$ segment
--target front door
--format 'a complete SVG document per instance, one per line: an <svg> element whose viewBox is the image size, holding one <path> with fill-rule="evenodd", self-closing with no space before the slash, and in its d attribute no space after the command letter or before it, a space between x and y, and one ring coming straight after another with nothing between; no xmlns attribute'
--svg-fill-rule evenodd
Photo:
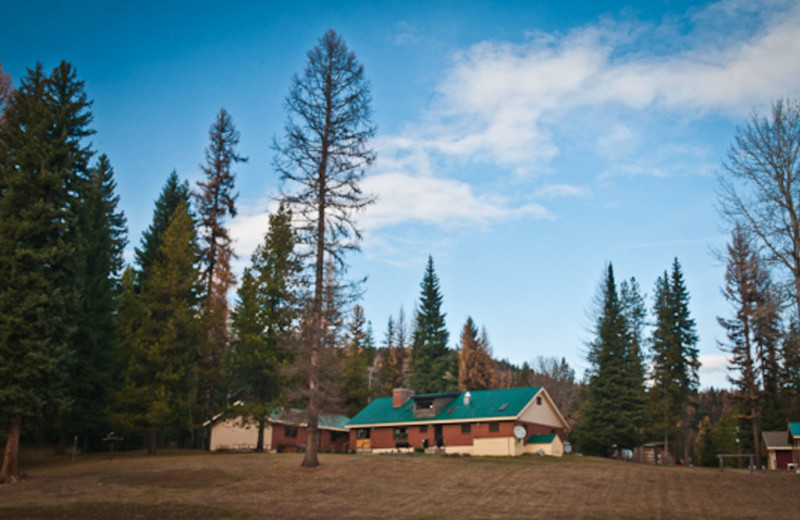
<svg viewBox="0 0 800 520"><path fill-rule="evenodd" d="M437 448L441 448L444 444L443 439L442 429L442 425L434 425L434 430L435 444Z"/></svg>

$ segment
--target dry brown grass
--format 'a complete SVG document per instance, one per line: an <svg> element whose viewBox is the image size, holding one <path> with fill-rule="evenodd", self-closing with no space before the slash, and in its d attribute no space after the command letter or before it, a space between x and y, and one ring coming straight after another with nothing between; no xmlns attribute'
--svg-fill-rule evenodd
<svg viewBox="0 0 800 520"><path fill-rule="evenodd" d="M656 467L591 458L568 457L561 460L535 457L508 459L434 457L322 455L322 466L311 471L300 467L301 455L173 453L151 457L130 453L110 461L107 456L86 456L73 463L63 459L43 458L22 463L30 476L17 485L0 486L0 518L8 520L26 518L102 518L139 519L173 518L188 519L211 518L259 519L282 518L374 518L429 519L437 518L658 519L696 518L700 519L797 518L800 510L800 475L764 472L751 475L745 471L679 467Z"/></svg>

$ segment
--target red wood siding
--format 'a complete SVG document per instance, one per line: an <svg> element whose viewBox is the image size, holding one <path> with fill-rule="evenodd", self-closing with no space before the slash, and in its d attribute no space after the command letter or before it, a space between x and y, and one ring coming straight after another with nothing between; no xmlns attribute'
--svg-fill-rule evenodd
<svg viewBox="0 0 800 520"><path fill-rule="evenodd" d="M776 450L776 465L778 469L787 470L787 464L793 463L791 450Z"/></svg>
<svg viewBox="0 0 800 520"><path fill-rule="evenodd" d="M515 424L521 424L526 427L527 435L546 434L557 433L563 441L563 429L542 425L511 421L494 421L495 424L499 424L499 432L489 432L490 422L469 423L472 430L468 433L462 433L462 423L442 424L442 434L445 446L471 446L475 438L512 437ZM420 427L425 425L417 424L406 426L408 434L407 442L414 448L422 448L424 439L428 439L428 446L435 446L435 428L433 424L427 424L427 432L422 433ZM397 441L393 440L394 427L377 427L370 429L370 444L372 449L395 449ZM350 447L356 446L356 427L350 431Z"/></svg>
<svg viewBox="0 0 800 520"><path fill-rule="evenodd" d="M297 437L286 437L286 425L279 424L275 424L273 430L273 447L279 451L282 451L288 448L305 447L307 443L308 437L307 427L297 427ZM343 431L335 442L332 438L332 430L320 429L320 451L345 451L348 446L348 433Z"/></svg>

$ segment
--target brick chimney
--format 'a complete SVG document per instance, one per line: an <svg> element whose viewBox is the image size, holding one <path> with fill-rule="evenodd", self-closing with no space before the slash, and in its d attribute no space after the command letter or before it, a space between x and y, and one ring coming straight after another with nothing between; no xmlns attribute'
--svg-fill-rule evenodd
<svg viewBox="0 0 800 520"><path fill-rule="evenodd" d="M393 388L393 408L398 408L402 406L408 402L414 395L414 390L407 388Z"/></svg>

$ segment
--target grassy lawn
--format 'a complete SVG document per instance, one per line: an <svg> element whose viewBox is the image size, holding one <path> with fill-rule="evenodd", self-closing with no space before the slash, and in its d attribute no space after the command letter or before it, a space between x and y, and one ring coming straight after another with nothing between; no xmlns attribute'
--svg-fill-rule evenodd
<svg viewBox="0 0 800 520"><path fill-rule="evenodd" d="M438 457L321 455L322 466L313 470L300 468L301 454L214 454L191 452L164 452L156 457L127 453L110 460L107 455L86 455L73 462L67 458L24 454L21 463L28 476L20 484L0 486L0 518L5 520L54 518L175 519L387 518L408 519L462 518L631 519L744 519L749 518L796 519L800 510L800 475L764 471L751 475L746 471L680 467L656 467L592 458L570 457L555 459L526 456L512 459Z"/></svg>

